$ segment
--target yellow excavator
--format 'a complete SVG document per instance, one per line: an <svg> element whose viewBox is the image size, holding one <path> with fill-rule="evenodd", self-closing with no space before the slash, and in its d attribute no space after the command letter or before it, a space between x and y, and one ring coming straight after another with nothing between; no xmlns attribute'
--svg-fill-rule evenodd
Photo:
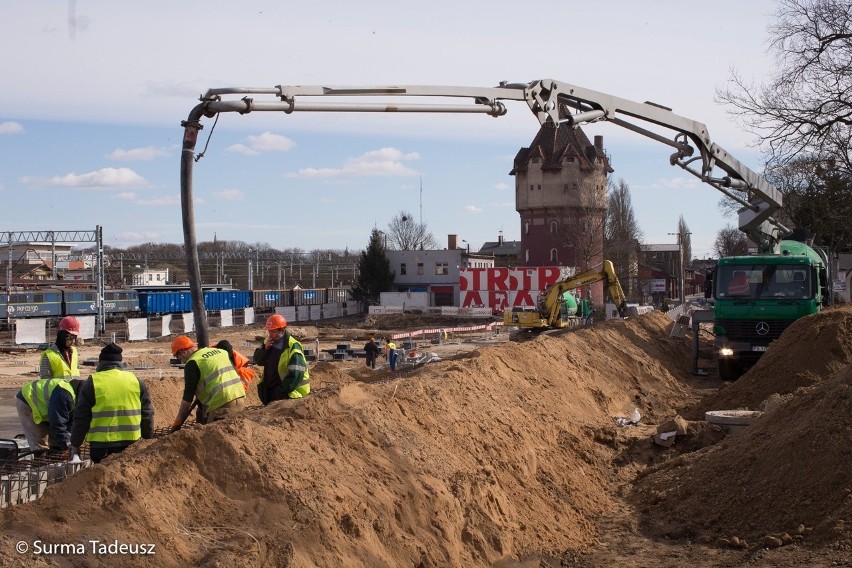
<svg viewBox="0 0 852 568"><path fill-rule="evenodd" d="M626 298L611 261L604 260L600 269L590 270L557 282L548 288L539 298L537 311L521 308L513 308L504 312L504 326L512 326L531 331L565 328L569 326L571 321L565 314L571 310L564 310L566 302L565 293L576 288L597 282L603 281L621 317L625 317L627 313Z"/></svg>

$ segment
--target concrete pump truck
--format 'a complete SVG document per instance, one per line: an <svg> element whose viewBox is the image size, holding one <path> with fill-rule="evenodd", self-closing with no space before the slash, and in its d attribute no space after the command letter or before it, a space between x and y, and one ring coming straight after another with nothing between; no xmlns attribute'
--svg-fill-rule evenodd
<svg viewBox="0 0 852 568"><path fill-rule="evenodd" d="M677 165L740 204L739 226L759 248L756 255L720 259L710 292L715 301L715 332L721 378L733 379L762 354L793 320L817 311L830 300L829 255L799 239L773 217L782 205L782 196L773 185L711 141L706 125L673 113L671 109L651 102L640 103L548 78L525 83L501 83L496 87L389 85L382 86L280 85L270 88L230 87L207 90L182 124L184 129L181 168L181 192L185 245L199 343L208 344L206 315L201 286L192 204L192 166L197 159L195 149L202 119L229 112L244 114L267 111L289 114L297 111L350 112L478 113L500 118L508 112L502 100L525 102L541 124L557 127L574 127L584 123L607 121L674 148L668 163ZM417 99L440 97L443 103L400 102L409 96ZM364 102L369 97L388 99L382 102ZM466 105L454 102L460 98L469 100Z"/></svg>

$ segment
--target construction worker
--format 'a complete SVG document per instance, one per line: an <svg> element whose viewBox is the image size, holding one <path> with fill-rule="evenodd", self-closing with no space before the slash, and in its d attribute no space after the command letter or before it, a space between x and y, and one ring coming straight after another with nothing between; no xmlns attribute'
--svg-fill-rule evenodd
<svg viewBox="0 0 852 568"><path fill-rule="evenodd" d="M248 357L235 350L228 340L221 340L213 346L210 346L226 351L231 361L242 381L244 390L247 394L250 385L255 379L257 374L255 370L250 367L251 361Z"/></svg>
<svg viewBox="0 0 852 568"><path fill-rule="evenodd" d="M178 412L172 426L172 431L179 430L191 412L193 398L197 399L202 408L205 417L203 424L221 419L245 407L245 393L240 376L229 358L228 353L222 349L206 347L200 349L188 336L182 335L177 337L171 344L172 355L184 362L184 392Z"/></svg>
<svg viewBox="0 0 852 568"><path fill-rule="evenodd" d="M369 341L365 344L364 348L366 355L366 366L370 368L375 369L376 361L380 352L380 348L376 342L374 337L370 337Z"/></svg>
<svg viewBox="0 0 852 568"><path fill-rule="evenodd" d="M40 360L39 373L41 379L60 378L67 380L80 379L80 375L78 363L78 354L75 344L80 333L80 324L76 317L68 316L60 320L55 343L43 352Z"/></svg>
<svg viewBox="0 0 852 568"><path fill-rule="evenodd" d="M386 337L386 355L391 372L395 372L396 370L397 359L398 357L396 344L393 341L391 337Z"/></svg>
<svg viewBox="0 0 852 568"><path fill-rule="evenodd" d="M53 452L63 452L70 449L70 439L74 405L83 381L76 379L69 381L62 379L36 379L25 384L16 396L16 407L19 419L30 450L49 450Z"/></svg>
<svg viewBox="0 0 852 568"><path fill-rule="evenodd" d="M258 395L264 405L277 400L304 398L310 393L309 370L301 343L288 332L286 319L282 315L274 314L268 318L265 326L268 336L254 354L255 363L263 366L263 373L258 385Z"/></svg>
<svg viewBox="0 0 852 568"><path fill-rule="evenodd" d="M84 440L89 442L90 457L94 463L98 463L108 455L120 452L140 438L152 438L154 430L154 410L149 393L144 383L131 372L125 369L122 360L122 348L111 342L100 351L97 369L83 384L77 399L71 433L72 454L79 454L79 448Z"/></svg>

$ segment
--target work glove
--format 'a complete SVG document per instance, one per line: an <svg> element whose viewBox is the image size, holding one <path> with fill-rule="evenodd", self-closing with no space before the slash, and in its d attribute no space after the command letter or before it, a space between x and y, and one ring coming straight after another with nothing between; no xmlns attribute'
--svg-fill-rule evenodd
<svg viewBox="0 0 852 568"><path fill-rule="evenodd" d="M53 449L49 450L48 455L51 459L60 460L69 460L71 456L70 450L66 448L67 449Z"/></svg>

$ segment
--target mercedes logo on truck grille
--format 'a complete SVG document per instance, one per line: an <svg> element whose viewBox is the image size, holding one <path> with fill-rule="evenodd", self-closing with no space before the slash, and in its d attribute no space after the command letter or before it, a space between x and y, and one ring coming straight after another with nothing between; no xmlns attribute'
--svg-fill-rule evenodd
<svg viewBox="0 0 852 568"><path fill-rule="evenodd" d="M769 324L766 322L762 321L758 323L757 322L755 329L758 335L766 335L769 331Z"/></svg>

